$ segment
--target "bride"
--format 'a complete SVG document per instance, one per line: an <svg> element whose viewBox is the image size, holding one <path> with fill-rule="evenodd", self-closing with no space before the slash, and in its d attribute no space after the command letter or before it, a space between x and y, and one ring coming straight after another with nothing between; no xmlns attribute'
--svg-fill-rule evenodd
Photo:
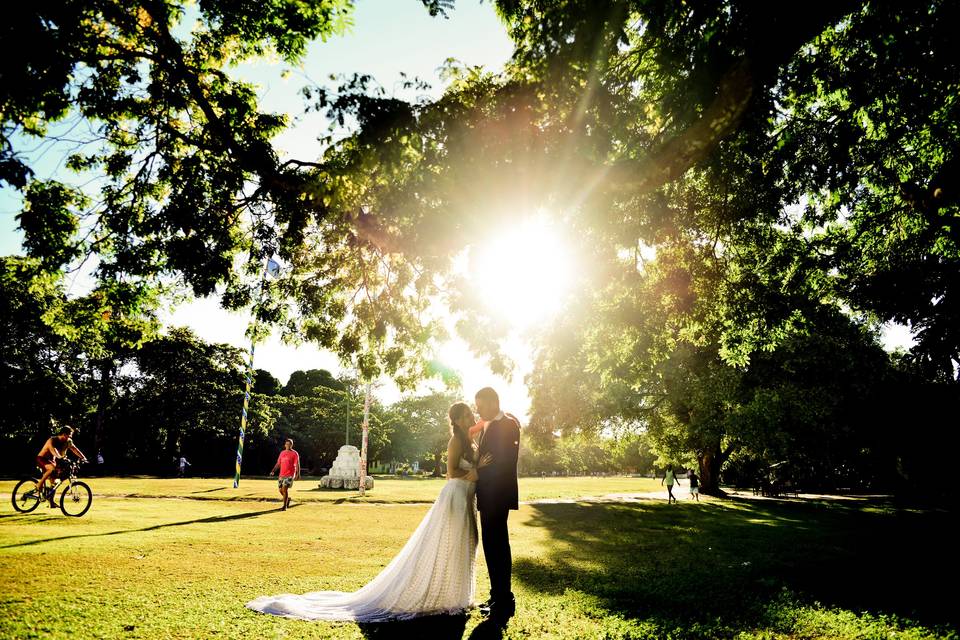
<svg viewBox="0 0 960 640"><path fill-rule="evenodd" d="M465 403L456 403L449 410L451 437L448 446L448 479L435 502L401 551L373 580L356 592L318 591L301 595L289 594L260 597L246 604L248 608L264 613L305 620L336 620L371 622L414 618L419 616L460 612L472 606L474 593L475 559L478 540L475 498L476 468L491 463L488 455L475 464L475 451L469 436L469 428L475 425L474 414Z"/></svg>

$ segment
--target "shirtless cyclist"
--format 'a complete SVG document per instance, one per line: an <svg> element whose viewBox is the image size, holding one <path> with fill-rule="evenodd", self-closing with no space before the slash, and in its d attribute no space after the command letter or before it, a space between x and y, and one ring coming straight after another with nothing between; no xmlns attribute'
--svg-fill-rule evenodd
<svg viewBox="0 0 960 640"><path fill-rule="evenodd" d="M72 437L74 430L68 426L63 426L55 436L49 437L36 457L36 465L42 469L42 474L37 486L37 490L42 497L46 482L57 469L57 461L64 458L68 450L72 452L85 463L87 460L83 453L73 444ZM49 497L50 506L55 507L52 493Z"/></svg>

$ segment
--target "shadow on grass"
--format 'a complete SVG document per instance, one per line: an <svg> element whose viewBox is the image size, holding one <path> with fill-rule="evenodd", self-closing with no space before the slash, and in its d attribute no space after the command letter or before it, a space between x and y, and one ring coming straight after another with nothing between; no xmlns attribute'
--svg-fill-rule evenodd
<svg viewBox="0 0 960 640"><path fill-rule="evenodd" d="M935 541L944 539L949 513L886 511L887 505L829 505L731 500L698 504L531 504L534 515L525 525L547 529L546 553L514 560L514 578L534 591L557 596L571 590L593 597L587 600L603 610L656 625L663 635L734 636L739 632L781 626L796 606L819 604L875 615L896 615L926 626L956 625L956 616L941 581L927 577L939 571L945 579L953 571L944 565L948 552Z"/></svg>
<svg viewBox="0 0 960 640"><path fill-rule="evenodd" d="M459 640L464 637L468 616L465 612L460 614L429 616L407 621L396 621L372 624L362 624L358 625L365 638L375 639L420 638L429 638L437 640ZM502 637L508 621L488 618L480 622L469 634L468 640L498 640Z"/></svg>
<svg viewBox="0 0 960 640"><path fill-rule="evenodd" d="M481 621L472 631L468 640L500 640L508 624L508 620L492 618L488 618Z"/></svg>
<svg viewBox="0 0 960 640"><path fill-rule="evenodd" d="M119 530L101 533L80 534L63 536L29 541L0 546L0 549L14 548L73 539L119 535L130 533L146 532L168 528L196 524L218 523L250 518L278 511L277 508L251 512L221 516L215 516L185 521L161 524L140 528ZM298 505L290 505L291 509Z"/></svg>
<svg viewBox="0 0 960 640"><path fill-rule="evenodd" d="M19 518L13 523L27 523L34 524L57 520L62 521L70 519L66 516L64 516L58 508L55 510L30 512L22 514L7 514L2 517L10 517Z"/></svg>
<svg viewBox="0 0 960 640"><path fill-rule="evenodd" d="M468 616L465 614L428 616L405 621L396 621L377 623L362 623L358 625L365 638L375 639L416 638L432 638L438 640L444 640L459 639L463 636Z"/></svg>

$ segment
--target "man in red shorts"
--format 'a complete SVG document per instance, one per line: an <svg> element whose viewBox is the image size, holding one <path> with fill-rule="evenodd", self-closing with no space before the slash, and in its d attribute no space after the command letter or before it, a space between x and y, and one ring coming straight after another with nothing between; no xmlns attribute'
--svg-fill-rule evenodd
<svg viewBox="0 0 960 640"><path fill-rule="evenodd" d="M43 473L37 485L37 492L42 496L47 479L53 475L57 467L57 462L64 458L67 450L71 451L84 462L86 462L85 456L72 442L73 429L67 425L59 430L58 434L48 438L36 458L36 463ZM52 493L49 497L50 506L55 507Z"/></svg>
<svg viewBox="0 0 960 640"><path fill-rule="evenodd" d="M293 440L289 438L285 440L284 449L279 455L277 462L270 473L271 476L279 469L278 485L280 493L283 499L283 505L281 510L286 510L289 504L289 496L288 492L294 480L300 480L300 468L299 455L293 448Z"/></svg>

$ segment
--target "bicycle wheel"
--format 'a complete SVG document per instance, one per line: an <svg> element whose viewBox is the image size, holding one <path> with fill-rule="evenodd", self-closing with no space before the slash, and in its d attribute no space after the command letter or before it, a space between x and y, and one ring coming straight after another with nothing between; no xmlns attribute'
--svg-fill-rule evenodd
<svg viewBox="0 0 960 640"><path fill-rule="evenodd" d="M74 482L65 488L60 497L60 507L65 516L79 517L85 514L92 504L92 492L89 486L82 482Z"/></svg>
<svg viewBox="0 0 960 640"><path fill-rule="evenodd" d="M30 512L37 508L41 500L41 495L36 489L37 479L29 478L24 478L15 486L11 495L12 504L15 510L24 513Z"/></svg>

